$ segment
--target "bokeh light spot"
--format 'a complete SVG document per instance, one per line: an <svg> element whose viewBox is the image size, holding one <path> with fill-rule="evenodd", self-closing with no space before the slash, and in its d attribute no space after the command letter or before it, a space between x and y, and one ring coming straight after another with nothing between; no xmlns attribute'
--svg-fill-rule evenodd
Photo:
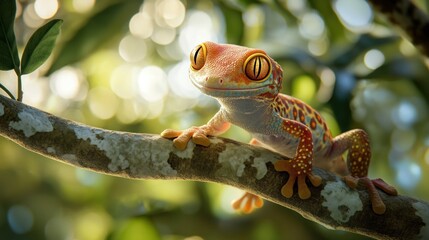
<svg viewBox="0 0 429 240"><path fill-rule="evenodd" d="M334 3L334 8L337 14L346 26L346 27L357 28L363 28L368 26L371 22L373 17L373 13L369 5L366 1L362 0L336 0Z"/></svg>
<svg viewBox="0 0 429 240"><path fill-rule="evenodd" d="M91 172L87 170L78 168L78 169L75 170L76 177L79 182L83 185L88 186L93 186L100 182L101 178L101 175L94 172Z"/></svg>
<svg viewBox="0 0 429 240"><path fill-rule="evenodd" d="M111 118L116 114L119 103L118 99L117 99L116 95L107 88L103 87L97 87L91 89L89 93L88 99L89 107L92 113L97 117L101 119L107 119Z"/></svg>
<svg viewBox="0 0 429 240"><path fill-rule="evenodd" d="M70 67L66 67L58 71L53 74L50 79L50 87L53 93L65 99L74 99L81 94L82 88L81 90L82 80L80 74L74 68ZM86 88L85 92L84 96L86 96Z"/></svg>
<svg viewBox="0 0 429 240"><path fill-rule="evenodd" d="M68 219L61 217L54 217L47 222L45 226L45 235L47 240L69 239L73 239L73 232L71 224L68 220Z"/></svg>
<svg viewBox="0 0 429 240"><path fill-rule="evenodd" d="M419 182L421 178L421 169L419 165L414 162L410 160L403 160L398 163L396 168L397 172L396 179L400 186L401 185L403 188L408 189L412 189L416 187L416 186Z"/></svg>
<svg viewBox="0 0 429 240"><path fill-rule="evenodd" d="M141 12L136 14L131 18L131 19L129 23L129 27L131 34L145 39L148 38L152 35L153 31L153 23L151 18L147 13Z"/></svg>
<svg viewBox="0 0 429 240"><path fill-rule="evenodd" d="M310 39L314 39L319 38L323 34L325 29L325 25L323 20L317 13L313 12L308 12L310 13L307 13L302 17L301 22L299 26L299 30L303 37Z"/></svg>
<svg viewBox="0 0 429 240"><path fill-rule="evenodd" d="M177 27L181 25L185 17L185 11L186 11L185 7L181 1L177 0L164 0L160 1L157 8L159 16L162 17L165 22L168 26L173 28Z"/></svg>
<svg viewBox="0 0 429 240"><path fill-rule="evenodd" d="M36 28L42 25L44 21L36 12L35 10L34 3L31 3L25 8L23 16L24 23L29 27L34 28Z"/></svg>
<svg viewBox="0 0 429 240"><path fill-rule="evenodd" d="M172 68L168 73L168 81L170 88L172 92L181 97L190 98L197 98L201 94L199 90L194 86L192 84L190 80L188 75L189 69L189 61L186 60L179 63Z"/></svg>
<svg viewBox="0 0 429 240"><path fill-rule="evenodd" d="M154 102L158 101L162 99L167 95L168 91L167 83L167 78L166 74L160 67L154 66L147 66L142 69L139 73L137 83L139 92L142 98L149 102Z"/></svg>
<svg viewBox="0 0 429 240"><path fill-rule="evenodd" d="M398 105L396 108L392 108L392 119L398 128L405 129L409 128L412 125L416 122L418 117L418 113L416 107L410 101L406 100L402 100Z"/></svg>
<svg viewBox="0 0 429 240"><path fill-rule="evenodd" d="M392 147L398 152L405 152L410 150L415 143L417 137L415 132L413 131L407 130L395 129L391 135L391 139Z"/></svg>
<svg viewBox="0 0 429 240"><path fill-rule="evenodd" d="M385 59L384 54L380 51L376 49L372 49L367 52L364 57L364 62L366 66L370 69L375 69L379 67L384 64Z"/></svg>
<svg viewBox="0 0 429 240"><path fill-rule="evenodd" d="M189 57L189 54L194 47L202 42L207 41L212 41L217 42L216 31L215 31L211 17L206 13L201 11L188 11L187 17L184 25L180 33L179 37L179 41L180 47L185 55Z"/></svg>
<svg viewBox="0 0 429 240"><path fill-rule="evenodd" d="M293 83L292 88L293 96L294 96L306 102L310 101L314 96L316 91L316 88L314 80L310 77L306 75L304 75L296 78Z"/></svg>
<svg viewBox="0 0 429 240"><path fill-rule="evenodd" d="M43 19L47 19L51 18L55 15L58 10L59 5L57 0L36 0L34 6L35 11L39 17Z"/></svg>
<svg viewBox="0 0 429 240"><path fill-rule="evenodd" d="M31 211L27 207L20 205L14 205L8 210L7 215L7 219L11 228L14 232L18 234L22 234L27 232L32 228L33 224L33 215Z"/></svg>
<svg viewBox="0 0 429 240"><path fill-rule="evenodd" d="M121 98L126 99L131 99L135 97L136 92L135 87L135 83L134 79L137 74L137 68L127 64L125 64L115 68L115 69L111 75L110 80L110 86L112 90L115 94Z"/></svg>
<svg viewBox="0 0 429 240"><path fill-rule="evenodd" d="M127 35L120 41L119 48L119 53L120 55L125 61L130 62L136 62L141 60L145 57L147 52L147 48L145 43L142 39L135 37L131 35Z"/></svg>
<svg viewBox="0 0 429 240"><path fill-rule="evenodd" d="M153 34L151 35L151 39L156 43L162 45L167 45L173 42L176 36L176 30L173 28L167 28L157 27L156 29L155 27Z"/></svg>

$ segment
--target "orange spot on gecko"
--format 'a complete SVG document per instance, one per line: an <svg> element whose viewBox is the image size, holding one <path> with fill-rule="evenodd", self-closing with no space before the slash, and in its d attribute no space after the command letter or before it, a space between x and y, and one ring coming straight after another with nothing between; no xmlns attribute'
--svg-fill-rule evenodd
<svg viewBox="0 0 429 240"><path fill-rule="evenodd" d="M312 107L311 109L308 105L304 105L305 110L306 110L309 115L313 114L313 112Z"/></svg>
<svg viewBox="0 0 429 240"><path fill-rule="evenodd" d="M315 112L315 114L314 114L316 118L319 123L322 123L322 119L319 113Z"/></svg>
<svg viewBox="0 0 429 240"><path fill-rule="evenodd" d="M310 122L310 128L314 130L315 130L317 126L316 122L314 118L312 118Z"/></svg>
<svg viewBox="0 0 429 240"><path fill-rule="evenodd" d="M323 142L327 142L327 141L329 138L327 134L324 134L323 137Z"/></svg>
<svg viewBox="0 0 429 240"><path fill-rule="evenodd" d="M303 111L301 110L299 110L299 120L303 123L305 123L305 116Z"/></svg>
<svg viewBox="0 0 429 240"><path fill-rule="evenodd" d="M293 111L293 115L294 119L297 119L297 115L298 115L296 108L294 106Z"/></svg>
<svg viewBox="0 0 429 240"><path fill-rule="evenodd" d="M295 101L295 103L298 107L300 109L304 109L304 104L300 101Z"/></svg>

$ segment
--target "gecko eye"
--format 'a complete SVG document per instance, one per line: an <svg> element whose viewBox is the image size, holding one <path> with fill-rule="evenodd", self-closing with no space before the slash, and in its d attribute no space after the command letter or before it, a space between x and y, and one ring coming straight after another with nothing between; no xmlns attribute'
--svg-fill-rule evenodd
<svg viewBox="0 0 429 240"><path fill-rule="evenodd" d="M197 70L201 69L204 65L206 60L206 48L204 44L201 44L197 46L191 51L190 57L191 65L192 69Z"/></svg>
<svg viewBox="0 0 429 240"><path fill-rule="evenodd" d="M266 80L269 76L271 72L271 63L267 56L261 53L255 53L248 57L244 64L244 71L246 75L250 80L257 81L262 81Z"/></svg>

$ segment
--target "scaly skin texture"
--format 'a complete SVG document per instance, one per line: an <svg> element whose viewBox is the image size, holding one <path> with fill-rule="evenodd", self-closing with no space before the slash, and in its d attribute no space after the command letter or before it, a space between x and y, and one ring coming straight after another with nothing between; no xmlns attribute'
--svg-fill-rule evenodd
<svg viewBox="0 0 429 240"><path fill-rule="evenodd" d="M280 66L262 50L254 49L233 45L206 42L195 47L190 56L191 65L190 70L190 78L193 84L202 92L217 99L221 105L220 109L208 123L199 127L192 127L183 131L167 129L160 134L164 137L172 138L175 146L179 149L185 149L189 140L204 146L209 146L210 142L207 136L216 136L227 131L231 123L236 125L250 132L253 136L251 144L263 146L283 154L292 160L279 160L274 165L277 171L287 172L290 177L281 190L282 195L288 198L293 196L295 182L298 186L298 194L301 199L308 199L311 195L306 180L316 187L321 184L321 178L311 173L313 165L332 171L342 176L349 187L355 188L360 180L366 185L370 196L374 213L383 214L386 208L380 197L376 187L391 195L397 195L396 190L380 179L372 180L367 178L368 169L371 156L371 152L367 134L362 130L352 130L333 138L326 123L318 112L300 100L280 93L283 72ZM244 212L250 212L255 208L262 206L262 199L250 193L246 194L233 203L233 207ZM347 151L347 166L342 158L342 154Z"/></svg>

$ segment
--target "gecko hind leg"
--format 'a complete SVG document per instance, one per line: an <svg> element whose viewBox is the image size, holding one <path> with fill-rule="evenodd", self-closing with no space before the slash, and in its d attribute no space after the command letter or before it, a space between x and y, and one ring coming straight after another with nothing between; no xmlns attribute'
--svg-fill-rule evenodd
<svg viewBox="0 0 429 240"><path fill-rule="evenodd" d="M356 129L344 133L338 136L333 139L333 150L330 155L334 157L341 154L346 151L348 151L347 158L347 166L349 173L349 175L343 177L344 182L351 188L354 189L357 187L359 182L361 182L365 185L371 201L373 211L377 214L382 214L386 211L386 207L379 194L377 188L390 195L395 196L398 194L395 188L386 183L381 179L369 179L367 175L371 156L371 152L367 134L362 130Z"/></svg>

